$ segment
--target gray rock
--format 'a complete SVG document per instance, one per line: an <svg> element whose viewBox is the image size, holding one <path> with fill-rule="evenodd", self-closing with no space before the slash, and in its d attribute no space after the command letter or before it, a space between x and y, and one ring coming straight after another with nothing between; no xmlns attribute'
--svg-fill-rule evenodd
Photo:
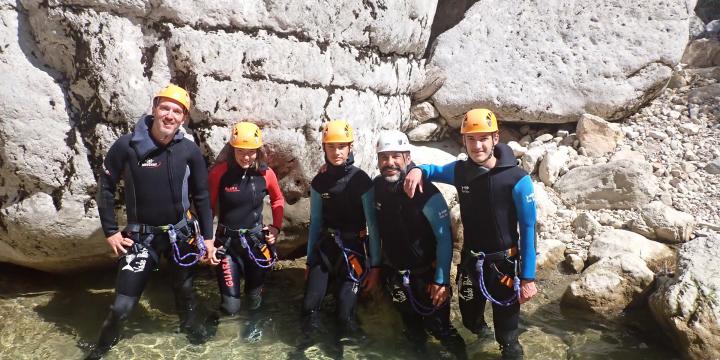
<svg viewBox="0 0 720 360"><path fill-rule="evenodd" d="M429 102L422 102L411 107L410 111L412 117L416 120L421 123L437 118L439 114L436 108Z"/></svg>
<svg viewBox="0 0 720 360"><path fill-rule="evenodd" d="M553 139L553 136L550 134L544 134L539 136L534 140L536 141L543 142L547 142Z"/></svg>
<svg viewBox="0 0 720 360"><path fill-rule="evenodd" d="M588 114L583 114L578 122L576 130L577 137L581 145L586 151L589 156L600 156L612 151L623 138L624 135L619 125L610 123L599 117Z"/></svg>
<svg viewBox="0 0 720 360"><path fill-rule="evenodd" d="M408 134L408 138L412 141L419 142L426 142L436 140L437 138L440 127L436 122L429 121L421 124L415 128L411 130Z"/></svg>
<svg viewBox="0 0 720 360"><path fill-rule="evenodd" d="M529 150L525 147L521 146L518 142L514 141L511 141L506 144L513 150L513 154L516 158L520 158Z"/></svg>
<svg viewBox="0 0 720 360"><path fill-rule="evenodd" d="M566 245L562 241L549 239L542 239L538 241L536 250L538 254L537 256L536 263L538 269L554 269L558 264L564 260L564 254L566 249Z"/></svg>
<svg viewBox="0 0 720 360"><path fill-rule="evenodd" d="M570 147L562 146L556 149L552 149L547 152L543 158L538 170L538 176L546 185L551 186L556 182L562 169L566 166L570 159L570 151L575 152Z"/></svg>
<svg viewBox="0 0 720 360"><path fill-rule="evenodd" d="M521 167L530 174L534 174L536 170L547 150L547 146L536 146L534 147L530 147L521 158Z"/></svg>
<svg viewBox="0 0 720 360"><path fill-rule="evenodd" d="M544 223L558 211L557 206L550 198L547 192L543 183L533 181L534 193L537 212L537 216L538 222Z"/></svg>
<svg viewBox="0 0 720 360"><path fill-rule="evenodd" d="M702 38L691 41L686 48L682 58L681 62L692 68L700 68L711 67L720 65L720 40L713 38Z"/></svg>
<svg viewBox="0 0 720 360"><path fill-rule="evenodd" d="M681 243L689 240L695 224L695 220L693 216L687 213L675 210L671 207L664 204L660 201L654 201L642 207L641 212L641 216L644 223L650 230L647 237L668 243Z"/></svg>
<svg viewBox="0 0 720 360"><path fill-rule="evenodd" d="M720 238L716 236L699 238L683 244L678 255L678 266L674 277L661 281L657 291L650 297L649 304L654 317L671 338L678 349L689 359L711 359L720 358L720 338L716 335L720 333L720 304L718 297L720 290Z"/></svg>
<svg viewBox="0 0 720 360"><path fill-rule="evenodd" d="M592 236L599 232L602 226L591 214L587 212L583 212L578 215L572 222L573 230L577 237L582 239L589 235Z"/></svg>
<svg viewBox="0 0 720 360"><path fill-rule="evenodd" d="M707 173L712 174L720 174L720 158L717 158L711 162L706 165L704 169Z"/></svg>
<svg viewBox="0 0 720 360"><path fill-rule="evenodd" d="M579 279L572 282L568 287L561 301L562 305L588 310L604 317L612 317L617 316L628 307L642 302L648 294L654 279L654 274L640 257L632 254L620 254L613 257L605 258L591 265L584 271Z"/></svg>
<svg viewBox="0 0 720 360"><path fill-rule="evenodd" d="M583 258L577 254L567 254L565 257L565 261L564 263L566 268L574 273L581 273L585 266Z"/></svg>
<svg viewBox="0 0 720 360"><path fill-rule="evenodd" d="M602 164L575 168L569 171L558 180L554 186L560 197L565 203L573 205L581 209L627 209L639 207L651 201L658 190L657 180L652 174L652 168L648 163L631 160L618 160Z"/></svg>
<svg viewBox="0 0 720 360"><path fill-rule="evenodd" d="M656 95L658 90L666 84L680 58L687 41L690 8L683 2L666 2L651 0L621 4L613 1L567 3L559 1L533 3L519 0L503 1L496 0L477 3L468 10L460 23L438 37L430 63L444 69L447 76L445 83L433 96L434 104L452 127L459 127L462 116L468 109L492 104L500 120L549 123L574 122L582 113L591 113L614 121L634 113L636 108ZM622 49L634 48L633 56L625 56ZM515 31L503 31L498 29L515 29Z"/></svg>
<svg viewBox="0 0 720 360"><path fill-rule="evenodd" d="M594 237L594 241L590 245L588 252L588 263L594 263L604 258L608 258L615 257L622 254L631 254L639 257L644 260L653 271L665 270L671 267L675 257L674 251L666 245L647 239L640 235L629 231L616 229L610 229Z"/></svg>

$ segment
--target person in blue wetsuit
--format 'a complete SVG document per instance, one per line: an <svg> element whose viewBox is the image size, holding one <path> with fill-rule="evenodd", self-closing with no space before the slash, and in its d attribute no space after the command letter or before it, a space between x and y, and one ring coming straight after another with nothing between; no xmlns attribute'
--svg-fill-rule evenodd
<svg viewBox="0 0 720 360"><path fill-rule="evenodd" d="M114 302L102 327L97 345L87 358L92 359L99 358L118 342L122 323L137 304L153 270L159 265L160 255L166 256L170 261L171 277L170 281L175 297L176 308L180 316L180 326L192 342L204 342L207 334L198 319L199 309L193 290L193 281L197 262L204 249L214 252L213 227L208 188L207 167L198 146L178 131L188 116L191 98L184 89L171 84L157 93L153 100L152 114L143 116L137 123L132 133L120 137L110 148L103 162L103 172L99 174L97 200L101 224L108 244L119 259ZM121 232L115 214L115 191L123 180L128 225ZM192 201L197 217L189 215Z"/></svg>
<svg viewBox="0 0 720 360"><path fill-rule="evenodd" d="M529 175L519 167L511 149L505 144L500 143L496 116L488 109L473 109L466 114L461 129L464 145L469 158L453 162L443 166L423 165L409 170L404 183L405 192L412 198L417 187L422 193L422 178L454 185L457 188L464 231L464 241L458 275L460 306L464 326L478 335L488 328L482 316L486 299L492 302L495 337L501 347L503 359L519 359L523 357L523 351L518 339L518 326L520 305L538 293L535 284L535 234L536 212L532 181Z"/></svg>
<svg viewBox="0 0 720 360"><path fill-rule="evenodd" d="M459 359L467 359L465 343L450 322L450 268L452 257L452 238L448 207L441 193L432 183L426 184L423 192L412 198L408 197L402 186L406 171L411 164L410 144L406 135L398 130L381 131L377 145L378 168L382 174L374 179L375 204L384 266L385 289L392 296L393 304L400 313L405 326L404 333L419 353L424 354L428 331Z"/></svg>
<svg viewBox="0 0 720 360"><path fill-rule="evenodd" d="M354 132L346 121L335 120L327 123L323 129L322 140L327 169L318 173L311 182L311 212L307 251L307 262L306 285L302 308L302 329L306 341L312 341L312 337L321 327L318 313L329 286L333 285L337 306L338 340L352 340L362 336L356 317L356 303L361 285L365 291L373 289L379 280L380 250L374 219L372 181L364 171L353 165L352 145Z"/></svg>

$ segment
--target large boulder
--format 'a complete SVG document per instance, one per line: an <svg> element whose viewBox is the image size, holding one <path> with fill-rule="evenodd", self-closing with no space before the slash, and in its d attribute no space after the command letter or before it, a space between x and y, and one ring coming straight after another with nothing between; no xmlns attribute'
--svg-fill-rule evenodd
<svg viewBox="0 0 720 360"><path fill-rule="evenodd" d="M671 269L675 257L675 253L671 248L666 245L647 239L640 235L629 231L617 229L611 229L596 235L588 250L588 263L594 263L604 258L609 258L618 256L622 254L629 254L637 256L647 263L648 267L656 271Z"/></svg>
<svg viewBox="0 0 720 360"><path fill-rule="evenodd" d="M0 262L7 262L49 271L56 271L70 268L96 265L110 260L97 255L107 252L108 248L98 235L99 222L96 207L91 195L94 185L94 180L83 141L78 128L73 128L67 111L66 98L60 84L60 74L47 68L45 62L30 54L39 53L30 34L22 31L27 28L27 20L18 10L1 9L0 14L0 71L7 86L0 87L0 179Z"/></svg>
<svg viewBox="0 0 720 360"><path fill-rule="evenodd" d="M699 68L718 66L720 66L720 40L712 38L704 38L700 39L697 39L689 43L682 57L682 63L683 63L690 67Z"/></svg>
<svg viewBox="0 0 720 360"><path fill-rule="evenodd" d="M605 258L591 265L582 273L581 277L570 284L563 295L562 304L587 310L606 317L617 316L629 306L637 304L644 300L655 278L654 274L640 257L630 254L621 254L615 257Z"/></svg>
<svg viewBox="0 0 720 360"><path fill-rule="evenodd" d="M619 125L608 122L601 118L590 114L583 114L577 124L576 133L581 146L585 149L588 155L593 156L601 156L614 150L617 144L625 137Z"/></svg>
<svg viewBox="0 0 720 360"><path fill-rule="evenodd" d="M234 2L200 2L185 0L169 2L72 0L57 2L23 0L2 3L0 70L9 85L0 91L0 161L2 165L0 191L0 260L50 271L70 270L100 263L110 264L109 248L104 242L94 200L96 172L111 143L128 130L141 115L150 110L152 94L170 81L189 89L193 103L187 132L200 146L210 163L221 155L229 136L229 126L239 120L253 121L262 127L270 166L276 171L288 203L294 203L307 196L309 183L322 163L319 140L323 121L344 117L354 126L356 135L355 162L369 173L375 168L374 144L379 130L407 128L410 121L411 96L425 77L423 57L438 0L416 0L347 2L266 0Z"/></svg>
<svg viewBox="0 0 720 360"><path fill-rule="evenodd" d="M575 122L582 113L590 113L613 121L629 115L654 96L666 83L680 59L688 39L689 20L695 1L675 1L649 0L630 2L612 0L574 2L554 1L532 2L517 0L486 0L477 2L468 10L460 23L438 37L430 63L445 70L446 76L444 84L432 97L434 104L452 126L459 127L463 114L473 107L491 107L503 121L552 123Z"/></svg>
<svg viewBox="0 0 720 360"><path fill-rule="evenodd" d="M609 162L604 164L580 167L575 168L567 172L554 184L554 188L565 203L583 209L626 209L637 208L650 202L658 190L657 180L653 174L651 165L645 162L634 160L623 159Z"/></svg>
<svg viewBox="0 0 720 360"><path fill-rule="evenodd" d="M631 222L630 229L648 238L668 243L681 243L689 240L694 228L695 222L694 217L690 214L676 210L660 201L654 201L641 208L641 217Z"/></svg>
<svg viewBox="0 0 720 360"><path fill-rule="evenodd" d="M718 297L720 291L720 238L716 236L711 238L700 238L683 244L679 252L677 270L672 278L662 282L658 289L650 298L650 308L655 318L670 336L677 347L688 359L720 359L720 301Z"/></svg>
<svg viewBox="0 0 720 360"><path fill-rule="evenodd" d="M552 186L557 180L562 171L566 169L568 163L571 157L575 152L571 147L561 146L558 148L549 149L543 158L538 169L538 176L545 185Z"/></svg>

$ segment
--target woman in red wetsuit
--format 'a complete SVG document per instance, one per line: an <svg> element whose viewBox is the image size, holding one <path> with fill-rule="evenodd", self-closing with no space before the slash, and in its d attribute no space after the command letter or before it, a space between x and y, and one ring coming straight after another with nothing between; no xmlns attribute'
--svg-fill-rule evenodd
<svg viewBox="0 0 720 360"><path fill-rule="evenodd" d="M221 297L221 309L229 314L239 313L241 303L240 280L245 279L244 291L247 296L249 310L257 310L261 305L264 278L276 259L274 245L282 225L284 201L275 173L265 164L261 132L257 125L247 122L240 122L233 126L229 144L233 149L233 156L211 168L209 176L209 186L213 211L218 217L218 226L214 244L219 248L210 261L214 264L220 264L216 270ZM263 225L263 198L269 194L272 213L272 224Z"/></svg>

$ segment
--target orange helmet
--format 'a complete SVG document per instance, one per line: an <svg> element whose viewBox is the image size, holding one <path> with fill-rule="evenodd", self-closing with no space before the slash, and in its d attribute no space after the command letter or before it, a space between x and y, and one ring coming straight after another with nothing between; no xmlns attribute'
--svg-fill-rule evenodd
<svg viewBox="0 0 720 360"><path fill-rule="evenodd" d="M476 133L490 133L498 131L498 126L496 118L493 112L487 109L481 108L477 109L472 109L466 113L461 128L461 134Z"/></svg>
<svg viewBox="0 0 720 360"><path fill-rule="evenodd" d="M157 93L153 99L154 105L157 105L156 100L160 97L168 98L176 101L181 104L185 108L185 112L189 112L191 103L190 96L186 90L174 84L170 84L162 89Z"/></svg>
<svg viewBox="0 0 720 360"><path fill-rule="evenodd" d="M334 120L325 124L322 135L322 143L349 143L354 141L353 130L347 121L343 120Z"/></svg>
<svg viewBox="0 0 720 360"><path fill-rule="evenodd" d="M233 126L229 143L233 148L248 149L259 149L262 145L262 134L258 126L249 122L239 122Z"/></svg>

